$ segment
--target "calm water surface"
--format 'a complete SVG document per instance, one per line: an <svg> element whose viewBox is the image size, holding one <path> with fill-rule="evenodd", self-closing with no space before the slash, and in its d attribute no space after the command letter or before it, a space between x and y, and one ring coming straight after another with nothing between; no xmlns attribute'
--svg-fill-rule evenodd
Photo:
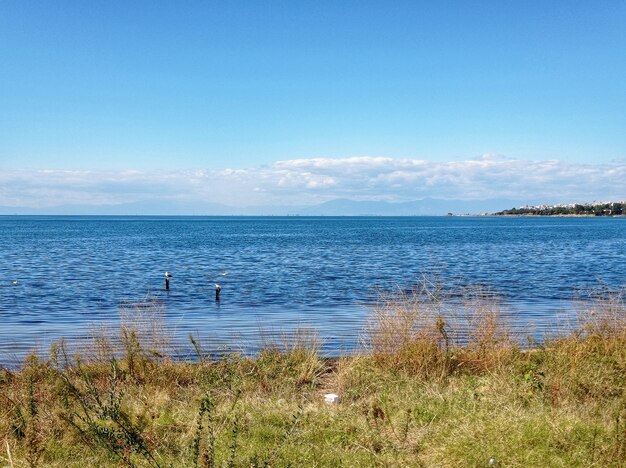
<svg viewBox="0 0 626 468"><path fill-rule="evenodd" d="M465 218L451 217L355 218L123 217L0 217L0 362L15 361L34 346L43 349L61 336L81 343L98 324L116 324L122 302L142 302L146 297L158 300L165 310L168 330L182 344L190 332L202 338L210 349L225 345L254 351L260 336L301 326L319 329L327 353L334 354L354 348L366 318L381 291L411 288L422 274L432 275L452 290L460 286L483 284L500 295L520 333L541 333L553 326L572 300L598 288L616 288L626 284L626 218ZM169 293L164 290L164 271L174 274ZM223 285L221 302L214 302L214 283Z"/></svg>

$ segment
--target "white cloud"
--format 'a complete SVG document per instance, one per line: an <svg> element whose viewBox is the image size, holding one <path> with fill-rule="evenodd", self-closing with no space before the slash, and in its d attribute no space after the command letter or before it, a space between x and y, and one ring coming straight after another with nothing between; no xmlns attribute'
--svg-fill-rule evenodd
<svg viewBox="0 0 626 468"><path fill-rule="evenodd" d="M185 201L218 203L236 206L271 204L312 204L340 197L364 200L411 200L429 197L460 199L509 198L520 200L541 200L584 201L626 198L626 161L617 160L607 164L575 164L557 160L535 161L512 159L496 155L485 155L471 160L446 162L436 162L414 159L396 159L384 157L317 158L280 161L266 167L235 169L227 168L216 170L201 169L182 171L73 171L49 170L0 172L0 205L40 208L70 204L94 205L127 203L163 199Z"/></svg>

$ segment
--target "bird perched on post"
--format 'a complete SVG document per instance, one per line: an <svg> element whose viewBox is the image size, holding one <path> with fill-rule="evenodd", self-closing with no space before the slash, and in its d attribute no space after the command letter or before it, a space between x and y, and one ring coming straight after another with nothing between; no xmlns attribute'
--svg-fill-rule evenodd
<svg viewBox="0 0 626 468"><path fill-rule="evenodd" d="M165 273L165 286L166 290L169 290L169 282L170 278L173 278L173 274L172 276L167 270Z"/></svg>
<svg viewBox="0 0 626 468"><path fill-rule="evenodd" d="M220 297L221 287L219 284L215 284L215 299L216 301L220 301Z"/></svg>

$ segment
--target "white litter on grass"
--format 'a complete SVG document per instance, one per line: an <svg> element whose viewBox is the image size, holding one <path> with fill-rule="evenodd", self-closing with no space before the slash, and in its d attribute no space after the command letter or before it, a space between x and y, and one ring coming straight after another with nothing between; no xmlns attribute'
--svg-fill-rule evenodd
<svg viewBox="0 0 626 468"><path fill-rule="evenodd" d="M324 399L325 403L331 405L339 403L340 398L339 395L333 393L329 393L324 395Z"/></svg>

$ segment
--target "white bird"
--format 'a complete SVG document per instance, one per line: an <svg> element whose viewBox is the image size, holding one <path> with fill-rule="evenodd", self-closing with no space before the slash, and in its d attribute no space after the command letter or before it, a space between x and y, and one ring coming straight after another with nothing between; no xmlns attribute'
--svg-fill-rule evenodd
<svg viewBox="0 0 626 468"><path fill-rule="evenodd" d="M173 278L173 274L172 276L167 270L165 273L165 277L168 278Z"/></svg>
<svg viewBox="0 0 626 468"><path fill-rule="evenodd" d="M18 281L16 280L15 280L10 284L14 285L18 285Z"/></svg>
<svg viewBox="0 0 626 468"><path fill-rule="evenodd" d="M225 271L219 274L222 276L226 276L229 272L227 271Z"/></svg>

